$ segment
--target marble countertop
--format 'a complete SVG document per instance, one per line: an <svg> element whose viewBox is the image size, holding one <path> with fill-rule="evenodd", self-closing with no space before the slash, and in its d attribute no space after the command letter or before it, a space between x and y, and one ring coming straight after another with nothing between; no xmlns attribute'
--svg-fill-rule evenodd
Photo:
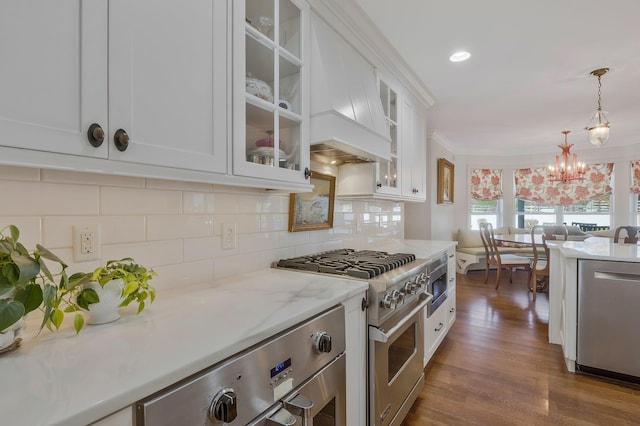
<svg viewBox="0 0 640 426"><path fill-rule="evenodd" d="M0 374L3 391L0 401L0 418L3 425L84 425L97 420L253 345L295 324L342 302L368 288L366 282L274 269L239 275L212 283L159 291L155 302L137 316L132 306L121 311L123 316L113 323L86 327L76 337L70 323L65 323L59 332L51 333L45 330L35 339L28 334L37 331L37 324L29 324L22 347L15 351L0 356Z"/></svg>
<svg viewBox="0 0 640 426"><path fill-rule="evenodd" d="M590 237L583 241L568 241L564 242L560 241L548 242L548 247L560 250L563 255L568 258L590 259L601 260L636 262L640 262L640 244L627 244L613 243L611 238L597 237Z"/></svg>

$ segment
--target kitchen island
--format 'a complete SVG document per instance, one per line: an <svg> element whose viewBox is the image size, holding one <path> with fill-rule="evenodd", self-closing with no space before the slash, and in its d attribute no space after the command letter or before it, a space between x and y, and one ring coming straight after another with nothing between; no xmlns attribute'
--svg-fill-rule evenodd
<svg viewBox="0 0 640 426"><path fill-rule="evenodd" d="M121 319L112 323L86 327L76 336L71 325L65 323L59 332L51 333L46 330L34 338L38 323L29 321L25 340L19 349L0 357L0 374L2 378L3 396L0 402L0 417L6 425L86 425L129 406L134 402L217 363L302 321L365 291L367 286L366 282L272 269L242 274L211 283L159 291L155 302L138 315L133 310L123 309ZM131 422L132 416L129 408L121 417Z"/></svg>
<svg viewBox="0 0 640 426"><path fill-rule="evenodd" d="M547 242L551 251L550 268L549 299L549 342L562 346L566 366L569 371L574 372L577 355L578 294L578 265L580 259L599 260L614 262L625 262L640 263L640 244L623 244L613 243L610 238L592 237L583 241Z"/></svg>

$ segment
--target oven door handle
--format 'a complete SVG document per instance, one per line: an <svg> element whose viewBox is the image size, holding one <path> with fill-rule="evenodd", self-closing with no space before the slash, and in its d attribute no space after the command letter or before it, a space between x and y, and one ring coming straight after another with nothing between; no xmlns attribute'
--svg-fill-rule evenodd
<svg viewBox="0 0 640 426"><path fill-rule="evenodd" d="M396 325L386 332L386 333L380 329L375 327L369 327L369 339L375 341L384 343L388 342L391 336L392 336L408 322L412 319L412 317L425 307L433 298L433 295L426 293L422 293L421 296L424 295L426 296L422 302L416 307L407 315Z"/></svg>

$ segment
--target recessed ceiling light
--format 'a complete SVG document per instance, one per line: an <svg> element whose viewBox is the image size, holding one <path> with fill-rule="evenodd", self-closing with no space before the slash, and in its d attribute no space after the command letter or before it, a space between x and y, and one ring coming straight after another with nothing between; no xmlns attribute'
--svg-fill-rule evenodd
<svg viewBox="0 0 640 426"><path fill-rule="evenodd" d="M470 58L471 54L468 52L464 51L460 51L453 54L448 59L452 62L459 62L464 61Z"/></svg>

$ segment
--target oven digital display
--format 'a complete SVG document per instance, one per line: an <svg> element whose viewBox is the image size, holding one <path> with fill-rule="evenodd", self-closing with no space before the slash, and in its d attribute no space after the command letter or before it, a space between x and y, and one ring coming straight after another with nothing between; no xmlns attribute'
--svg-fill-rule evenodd
<svg viewBox="0 0 640 426"><path fill-rule="evenodd" d="M271 375L270 377L272 378L291 366L291 358L289 358L284 361L279 363L274 367L271 370Z"/></svg>

